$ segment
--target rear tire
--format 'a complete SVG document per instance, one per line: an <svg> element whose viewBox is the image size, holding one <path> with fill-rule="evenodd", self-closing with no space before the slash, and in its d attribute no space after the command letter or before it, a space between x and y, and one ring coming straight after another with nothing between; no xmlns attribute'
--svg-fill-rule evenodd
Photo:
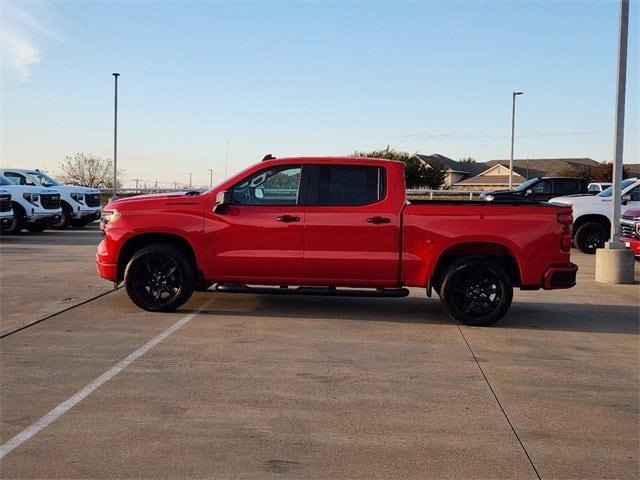
<svg viewBox="0 0 640 480"><path fill-rule="evenodd" d="M465 325L482 326L493 324L505 315L511 305L513 296L513 287L509 276L502 264L492 258L473 256L459 259L447 269L440 287L440 297L445 311L453 319Z"/></svg>
<svg viewBox="0 0 640 480"><path fill-rule="evenodd" d="M136 305L145 310L167 312L175 310L184 304L191 296L195 287L195 266L187 254L174 246L165 244L154 244L143 248L134 254L128 263L125 270L124 279L127 294Z"/></svg>
<svg viewBox="0 0 640 480"><path fill-rule="evenodd" d="M609 238L609 233L603 224L595 222L586 222L577 229L574 240L575 246L582 252L588 254L594 254L598 248L603 248L605 243Z"/></svg>
<svg viewBox="0 0 640 480"><path fill-rule="evenodd" d="M40 225L30 225L26 226L26 228L29 232L34 233L39 233L43 232L46 228L46 226Z"/></svg>

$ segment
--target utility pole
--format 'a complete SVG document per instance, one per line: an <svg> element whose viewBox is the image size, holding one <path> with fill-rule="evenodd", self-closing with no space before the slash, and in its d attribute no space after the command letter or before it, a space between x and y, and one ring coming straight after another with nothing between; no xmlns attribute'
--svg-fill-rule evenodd
<svg viewBox="0 0 640 480"><path fill-rule="evenodd" d="M193 173L189 172L189 189L192 189L192 174Z"/></svg>
<svg viewBox="0 0 640 480"><path fill-rule="evenodd" d="M228 174L228 168L229 150L229 142L227 139L226 144L225 165L225 179L227 178Z"/></svg>
<svg viewBox="0 0 640 480"><path fill-rule="evenodd" d="M619 0L619 37L617 71L616 104L613 173L612 178L611 217L611 241L606 243L604 249L596 249L596 259L595 280L603 282L617 284L628 284L634 282L634 253L626 248L620 241L620 219L622 199L621 187L623 168L623 151L626 81L628 32L629 6L629 0Z"/></svg>
<svg viewBox="0 0 640 480"><path fill-rule="evenodd" d="M210 176L210 183L209 187L212 188L213 184L213 169L210 168L209 170Z"/></svg>
<svg viewBox="0 0 640 480"><path fill-rule="evenodd" d="M113 165L113 185L112 200L117 199L117 128L118 106L118 78L120 74L115 72L112 74L114 78L114 128Z"/></svg>
<svg viewBox="0 0 640 480"><path fill-rule="evenodd" d="M524 94L522 92L518 92L514 91L512 94L512 111L511 134L511 147L509 169L509 189L512 190L513 188L513 171L514 149L514 143L515 121L515 112L516 96Z"/></svg>
<svg viewBox="0 0 640 480"><path fill-rule="evenodd" d="M136 192L138 191L138 187L140 179L135 178L134 180L136 185Z"/></svg>

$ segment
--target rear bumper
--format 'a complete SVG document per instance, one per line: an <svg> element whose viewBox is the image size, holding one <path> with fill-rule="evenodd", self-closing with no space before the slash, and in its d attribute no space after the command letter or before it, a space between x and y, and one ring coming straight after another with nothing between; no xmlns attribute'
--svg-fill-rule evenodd
<svg viewBox="0 0 640 480"><path fill-rule="evenodd" d="M621 237L621 242L625 243L626 246L633 252L635 256L640 256L640 240L636 238Z"/></svg>
<svg viewBox="0 0 640 480"><path fill-rule="evenodd" d="M570 263L562 265L555 265L548 268L543 277L542 287L546 290L557 289L563 289L572 288L576 283L576 276L578 269L577 265Z"/></svg>

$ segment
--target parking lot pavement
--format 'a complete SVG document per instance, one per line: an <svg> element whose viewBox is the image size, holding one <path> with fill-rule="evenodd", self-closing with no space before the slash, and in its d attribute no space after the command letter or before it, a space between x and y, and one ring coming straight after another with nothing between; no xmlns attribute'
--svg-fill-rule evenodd
<svg viewBox="0 0 640 480"><path fill-rule="evenodd" d="M94 262L97 244L100 240L100 233L97 225L91 225L81 229L73 229L62 231L46 231L40 234L27 234L16 236L0 236L0 313L0 335L9 332L68 307L79 303L111 289L112 284L103 280L97 276Z"/></svg>
<svg viewBox="0 0 640 480"><path fill-rule="evenodd" d="M593 257L574 255L581 268L579 286L570 291L518 292L510 313L494 328L459 327L443 314L437 299L427 300L419 289L406 299L374 299L291 297L197 293L181 311L170 314L153 314L136 309L121 289L1 339L0 440L4 445L18 434L21 442L0 461L2 478L156 477L341 478L637 478L640 473L637 421L639 411L638 286L609 286L592 282Z"/></svg>

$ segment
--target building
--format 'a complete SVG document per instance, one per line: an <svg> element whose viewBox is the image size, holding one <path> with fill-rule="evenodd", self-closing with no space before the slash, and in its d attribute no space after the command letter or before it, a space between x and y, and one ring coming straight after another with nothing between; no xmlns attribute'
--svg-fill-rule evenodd
<svg viewBox="0 0 640 480"><path fill-rule="evenodd" d="M444 165L446 169L445 179L442 188L450 188L458 182L464 179L478 174L482 171L486 169L486 164L482 163L477 163L459 162L440 154L435 153L430 155L416 154L417 158L430 165L437 163Z"/></svg>
<svg viewBox="0 0 640 480"><path fill-rule="evenodd" d="M530 178L538 177L559 176L563 170L579 165L599 165L595 160L588 158L557 158L553 159L514 159L513 187L516 187ZM453 184L453 189L479 190L489 191L509 188L509 160L492 160L488 162L475 164L483 167L481 171L473 176L469 176L458 181Z"/></svg>

